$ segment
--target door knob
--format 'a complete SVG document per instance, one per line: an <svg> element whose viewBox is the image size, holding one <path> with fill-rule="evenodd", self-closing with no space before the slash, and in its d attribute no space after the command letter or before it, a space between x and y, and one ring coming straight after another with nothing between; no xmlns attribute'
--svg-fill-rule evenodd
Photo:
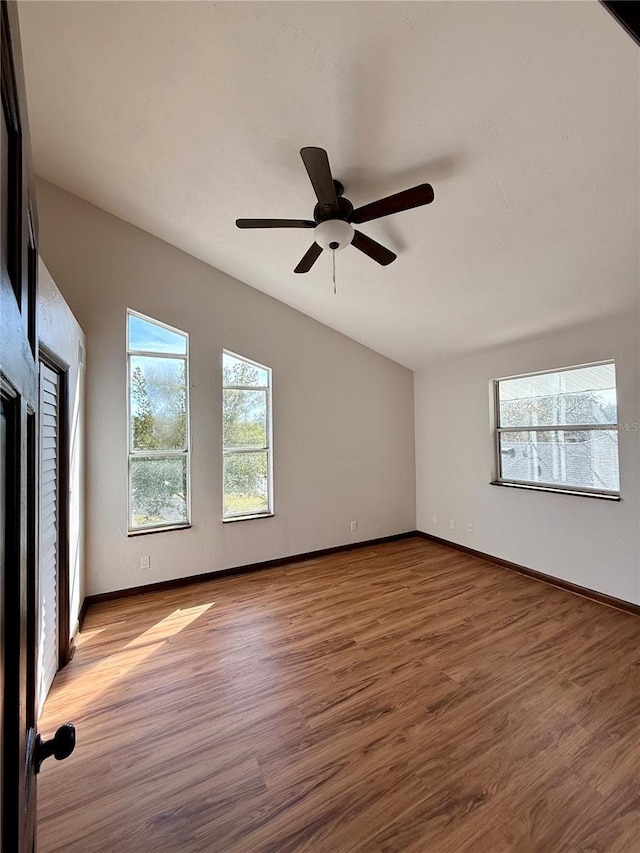
<svg viewBox="0 0 640 853"><path fill-rule="evenodd" d="M68 757L74 751L76 740L76 731L74 725L70 723L66 723L58 728L53 738L46 741L42 739L40 734L37 735L35 746L35 771L38 773L44 760L52 755L58 760L62 760Z"/></svg>

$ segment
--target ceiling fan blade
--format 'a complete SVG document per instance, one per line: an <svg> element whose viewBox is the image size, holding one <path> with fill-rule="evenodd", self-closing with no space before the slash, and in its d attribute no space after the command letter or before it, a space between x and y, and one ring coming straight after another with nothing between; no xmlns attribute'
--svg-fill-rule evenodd
<svg viewBox="0 0 640 853"><path fill-rule="evenodd" d="M305 273L309 271L322 252L323 250L318 244L314 242L305 254L294 270L295 273Z"/></svg>
<svg viewBox="0 0 640 853"><path fill-rule="evenodd" d="M337 208L338 203L327 153L324 149L316 147L305 147L300 150L301 156L320 205L326 208Z"/></svg>
<svg viewBox="0 0 640 853"><path fill-rule="evenodd" d="M357 209L351 214L351 221L359 224L431 203L434 199L434 192L431 184L422 184L368 204Z"/></svg>
<svg viewBox="0 0 640 853"><path fill-rule="evenodd" d="M243 229L266 228L315 228L315 222L308 220L278 219L237 219L236 222L237 227Z"/></svg>
<svg viewBox="0 0 640 853"><path fill-rule="evenodd" d="M353 239L351 245L367 255L380 264L386 266L395 260L397 256L391 251L361 232L355 230Z"/></svg>

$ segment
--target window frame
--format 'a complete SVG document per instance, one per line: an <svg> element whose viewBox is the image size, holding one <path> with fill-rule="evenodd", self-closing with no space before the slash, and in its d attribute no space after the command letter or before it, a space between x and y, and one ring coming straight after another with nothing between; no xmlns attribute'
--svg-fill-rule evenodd
<svg viewBox="0 0 640 853"><path fill-rule="evenodd" d="M572 495L617 501L621 501L621 490L596 489L591 487L574 486L502 477L502 460L500 438L503 433L515 432L588 431L615 431L619 436L618 393L617 372L615 358L598 361L563 367L506 376L493 380L492 385L493 417L492 428L494 439L494 458L496 475L491 480L491 485ZM502 427L500 423L500 400L499 393L500 383L510 380L573 371L585 368L596 367L612 364L616 373L616 422L611 424L527 425ZM619 441L617 445L619 471Z"/></svg>
<svg viewBox="0 0 640 853"><path fill-rule="evenodd" d="M127 308L126 317L126 409L127 431L127 536L134 536L175 530L188 529L192 526L191 519L191 431L189 371L190 365L190 344L189 333L133 309ZM131 393L131 368L132 358L137 356L159 358L182 359L185 365L185 450L134 450L132 443ZM165 522L132 527L132 460L136 458L161 458L186 456L186 492L185 496L186 520L169 524ZM186 342L186 354L131 349L129 337L129 316L133 316L184 337Z"/></svg>
<svg viewBox="0 0 640 853"><path fill-rule="evenodd" d="M226 523L264 518L274 517L273 452L273 425L272 412L273 372L271 367L228 349L224 348L222 352L221 364L222 386L222 421L224 425L225 390L247 390L266 391L266 437L267 441L265 446L244 446L240 448L230 449L225 448L224 437L224 428L221 429L222 461L221 491L222 501L222 522ZM268 510L225 515L225 485L224 468L226 456L259 452L267 452L267 494ZM224 381L224 360L225 354L267 372L269 385L227 385Z"/></svg>

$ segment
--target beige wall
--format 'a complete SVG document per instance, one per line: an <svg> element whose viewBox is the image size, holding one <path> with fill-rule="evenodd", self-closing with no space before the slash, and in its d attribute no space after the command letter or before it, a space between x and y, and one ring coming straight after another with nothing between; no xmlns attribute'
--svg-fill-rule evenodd
<svg viewBox="0 0 640 853"><path fill-rule="evenodd" d="M640 603L640 478L639 315L632 313L576 331L463 358L415 375L417 511L418 529L545 573L635 603ZM490 385L495 378L615 358L618 392L618 417L624 428L618 433L622 501L614 502L584 497L489 486L494 466L494 439L490 427ZM449 530L449 518L455 519L456 530ZM467 522L474 524L474 533L467 533Z"/></svg>
<svg viewBox="0 0 640 853"><path fill-rule="evenodd" d="M41 347L65 370L68 391L67 416L69 447L69 503L68 514L70 593L70 636L74 633L77 623L79 610L85 594L85 514L84 485L85 371L79 360L79 346L85 347L84 333L56 285L43 261L39 259L39 337Z"/></svg>
<svg viewBox="0 0 640 853"><path fill-rule="evenodd" d="M415 482L412 372L140 230L42 181L38 186L41 254L87 334L87 594L95 594L408 531L415 528ZM125 317L127 306L190 333L192 453L192 529L127 537L127 459L125 407ZM273 368L275 518L221 524L221 352L224 347ZM140 570L140 556L151 556L151 569ZM358 533L350 533L350 521L358 520Z"/></svg>

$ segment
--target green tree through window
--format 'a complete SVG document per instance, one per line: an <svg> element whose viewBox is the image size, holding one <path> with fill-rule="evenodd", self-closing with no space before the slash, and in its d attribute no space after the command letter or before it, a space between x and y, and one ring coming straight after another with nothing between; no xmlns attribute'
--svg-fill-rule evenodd
<svg viewBox="0 0 640 853"><path fill-rule="evenodd" d="M133 405L132 423L133 429L133 441L134 447L142 449L155 449L156 445L154 437L153 418L144 375L140 366L136 366L132 374L131 381L131 397Z"/></svg>

